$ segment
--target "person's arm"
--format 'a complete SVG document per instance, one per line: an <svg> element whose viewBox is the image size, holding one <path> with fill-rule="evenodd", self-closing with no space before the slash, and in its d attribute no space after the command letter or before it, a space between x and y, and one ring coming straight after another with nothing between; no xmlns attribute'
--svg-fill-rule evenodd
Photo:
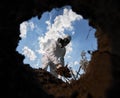
<svg viewBox="0 0 120 98"><path fill-rule="evenodd" d="M64 57L60 57L58 60L57 69L63 66L64 66Z"/></svg>
<svg viewBox="0 0 120 98"><path fill-rule="evenodd" d="M64 58L66 51L65 47L62 52L63 53L60 53L61 56L59 57L57 56L59 53L59 51L55 50L59 48L59 47L56 42L53 41L50 46L49 49L49 55L52 61L57 67L61 67L64 66ZM56 56L56 52L58 52L57 54Z"/></svg>
<svg viewBox="0 0 120 98"><path fill-rule="evenodd" d="M57 68L59 68L63 66L64 66L64 58L66 51L66 47L63 52L63 55L62 56L58 58L59 62L59 65L58 63Z"/></svg>

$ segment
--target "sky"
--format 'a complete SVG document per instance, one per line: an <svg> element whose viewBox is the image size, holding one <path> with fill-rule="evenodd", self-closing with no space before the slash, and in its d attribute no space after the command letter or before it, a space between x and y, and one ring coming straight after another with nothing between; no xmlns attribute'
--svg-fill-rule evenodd
<svg viewBox="0 0 120 98"><path fill-rule="evenodd" d="M68 64L68 66L73 68L76 72L81 64L79 64L81 57L80 55L83 50L87 52L89 50L93 50L91 51L97 50L97 42L95 37L94 34L96 30L88 25L88 20L83 19L83 17L73 12L71 6L64 6L60 8L54 8L50 11L47 11L42 14L40 19L38 19L37 15L36 17L32 17L30 20L22 22L20 25L20 35L21 41L20 39L17 48L16 46L16 51L20 54L25 56L25 58L23 61L24 64L28 64L33 68L41 68L41 57L44 52L44 50L49 43L49 41L47 40L54 39L56 40L58 37L62 37L62 38L67 34L71 35L72 37L72 39L68 46L66 47L67 51L66 55L65 56L65 64ZM89 61L91 57L90 54L86 54L87 58Z"/></svg>

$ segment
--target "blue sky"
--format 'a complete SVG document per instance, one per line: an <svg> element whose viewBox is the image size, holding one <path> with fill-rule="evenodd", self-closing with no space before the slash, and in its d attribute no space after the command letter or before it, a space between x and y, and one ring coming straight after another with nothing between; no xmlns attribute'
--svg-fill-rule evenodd
<svg viewBox="0 0 120 98"><path fill-rule="evenodd" d="M88 50L96 50L97 48L97 43L96 39L94 35L95 31L96 30L88 25L88 20L82 19L84 18L80 15L79 15L72 11L72 8L69 6L65 6L61 8L54 8L49 12L47 11L43 13L40 19L38 19L37 15L36 17L32 17L31 19L20 24L20 34L21 40L20 40L16 49L16 51L25 56L25 58L23 62L26 64L28 64L33 68L40 68L41 66L41 57L43 52L44 54L45 45L49 44L47 41L50 39L55 39L55 40L59 37L63 37L67 34L69 34L72 36L72 40L70 44L67 47L67 53L65 57L65 64L67 64L68 63L70 67L77 71L79 67L79 63L81 58L80 54L83 50L87 51ZM90 60L90 56L88 53L87 56L88 60ZM89 33L89 37L88 35Z"/></svg>

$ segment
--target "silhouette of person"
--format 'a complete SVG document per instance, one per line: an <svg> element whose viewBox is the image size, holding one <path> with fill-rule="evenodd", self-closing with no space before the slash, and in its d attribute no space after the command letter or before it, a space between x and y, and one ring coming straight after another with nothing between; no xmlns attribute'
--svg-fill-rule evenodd
<svg viewBox="0 0 120 98"><path fill-rule="evenodd" d="M60 67L64 66L64 57L66 53L66 47L64 46L66 46L70 43L71 39L71 36L70 35L66 35L62 40L62 38L58 38L57 41L53 40L51 40L49 46L45 49L45 53L42 55L41 63L42 61L42 69L48 70L47 69L49 65L50 67L50 73L56 77L59 78L61 78L61 76L56 73L56 69L60 68Z"/></svg>

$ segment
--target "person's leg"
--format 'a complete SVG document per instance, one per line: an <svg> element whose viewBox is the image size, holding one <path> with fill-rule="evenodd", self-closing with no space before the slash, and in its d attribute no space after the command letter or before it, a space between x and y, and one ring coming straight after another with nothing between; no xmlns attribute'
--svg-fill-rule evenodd
<svg viewBox="0 0 120 98"><path fill-rule="evenodd" d="M57 78L62 79L62 76L58 74L57 75L56 69L56 65L52 63L50 63L50 70L51 74L55 76Z"/></svg>
<svg viewBox="0 0 120 98"><path fill-rule="evenodd" d="M45 55L43 55L41 60L42 64L42 69L48 70L47 69L49 64L49 60L47 56Z"/></svg>
<svg viewBox="0 0 120 98"><path fill-rule="evenodd" d="M56 72L56 68L55 64L51 62L50 65L50 73L54 76L58 78L58 76Z"/></svg>
<svg viewBox="0 0 120 98"><path fill-rule="evenodd" d="M59 63L56 67L56 69L58 69L63 66L60 64ZM59 73L58 75L58 78L61 79L62 79L62 77Z"/></svg>

